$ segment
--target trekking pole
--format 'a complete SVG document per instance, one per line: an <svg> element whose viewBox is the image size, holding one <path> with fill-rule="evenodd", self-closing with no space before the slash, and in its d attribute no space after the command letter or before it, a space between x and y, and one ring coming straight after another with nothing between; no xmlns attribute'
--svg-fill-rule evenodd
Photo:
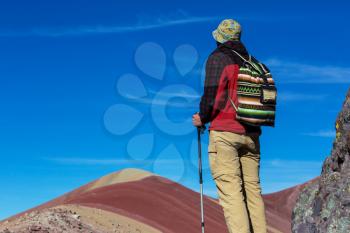
<svg viewBox="0 0 350 233"><path fill-rule="evenodd" d="M206 126L201 126L203 127L197 127L197 131L198 149L198 159L199 175L200 191L200 195L201 213L201 223L202 233L206 232L205 231L204 218L204 212L203 193L203 183L202 164L202 158L201 139L201 134L204 133L205 127Z"/></svg>

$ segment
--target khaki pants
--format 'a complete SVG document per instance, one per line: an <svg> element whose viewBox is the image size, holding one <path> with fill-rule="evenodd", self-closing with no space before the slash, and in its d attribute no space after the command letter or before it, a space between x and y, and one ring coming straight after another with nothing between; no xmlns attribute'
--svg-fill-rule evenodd
<svg viewBox="0 0 350 233"><path fill-rule="evenodd" d="M260 144L258 135L242 135L230 132L216 131L210 130L210 140L208 149L211 172L216 185L219 197L219 202L223 209L227 225L230 233L267 233L266 227L265 210L264 203L261 194L260 180L259 176L260 160Z"/></svg>

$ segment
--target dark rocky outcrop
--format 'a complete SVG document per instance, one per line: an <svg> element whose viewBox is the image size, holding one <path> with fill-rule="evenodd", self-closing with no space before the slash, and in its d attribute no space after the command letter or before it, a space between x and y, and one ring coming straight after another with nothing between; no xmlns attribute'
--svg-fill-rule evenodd
<svg viewBox="0 0 350 233"><path fill-rule="evenodd" d="M292 219L292 233L350 233L350 90L349 90L341 111L338 116L336 123L336 138L333 144L331 155L325 161L322 168L322 172L320 177L317 181L310 184L300 193L296 204L293 210Z"/></svg>

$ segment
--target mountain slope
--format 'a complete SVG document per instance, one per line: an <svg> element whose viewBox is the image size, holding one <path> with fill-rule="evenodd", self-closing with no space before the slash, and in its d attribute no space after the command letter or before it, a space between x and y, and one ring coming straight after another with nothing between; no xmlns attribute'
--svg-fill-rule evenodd
<svg viewBox="0 0 350 233"><path fill-rule="evenodd" d="M111 232L102 228L119 226L121 228L109 228L120 232L129 226L129 232L177 232L196 233L200 228L200 209L199 194L179 184L148 172L134 169L127 169L103 177L49 202L13 217L2 223L0 227L0 232L6 228L19 222L30 222L30 214L37 216L44 213L48 216L57 215L57 208L68 216L66 222L71 222L66 228L80 224L81 230L92 231L88 227L93 228L93 232ZM286 233L290 232L290 215L293 204L301 186L297 186L280 192L264 196L269 226L269 232L274 233L282 232ZM204 201L206 229L206 233L228 233L221 208L217 201L205 196ZM113 225L104 222L109 226L102 226L101 219L114 219ZM79 221L74 220L74 213L79 216L85 216L78 219ZM80 230L76 227L74 233ZM55 232L52 228L49 232ZM133 231L130 226L134 226Z"/></svg>

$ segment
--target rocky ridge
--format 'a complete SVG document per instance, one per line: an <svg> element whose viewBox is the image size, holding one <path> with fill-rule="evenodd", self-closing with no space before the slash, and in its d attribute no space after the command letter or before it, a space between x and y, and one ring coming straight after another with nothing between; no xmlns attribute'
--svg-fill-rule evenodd
<svg viewBox="0 0 350 233"><path fill-rule="evenodd" d="M335 124L336 132L336 136L330 156L324 161L320 178L315 182L310 183L300 194L293 210L292 219L292 233L350 233L350 142L350 89L349 89L341 111L338 116Z"/></svg>

